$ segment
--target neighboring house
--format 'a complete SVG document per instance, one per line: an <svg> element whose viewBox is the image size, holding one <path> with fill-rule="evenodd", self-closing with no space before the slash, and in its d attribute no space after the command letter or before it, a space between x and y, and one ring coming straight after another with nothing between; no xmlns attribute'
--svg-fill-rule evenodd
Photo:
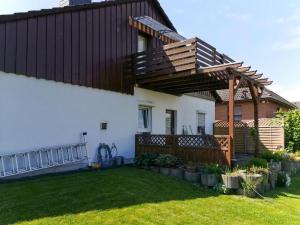
<svg viewBox="0 0 300 225"><path fill-rule="evenodd" d="M140 31L133 26L129 24L129 17L145 16L151 22L155 23L163 29L173 29L168 38L175 40L181 37L176 33L173 25L159 4L156 0L118 0L82 5L76 5L76 1L71 1L74 6L21 13L0 16L0 127L0 152L17 152L25 150L33 150L37 148L78 142L82 133L87 132L87 140L90 159L94 161L99 143L115 143L118 148L119 154L127 158L134 158L134 135L139 132L151 132L157 134L207 133L212 135L215 116L215 105L214 98L202 96L198 94L188 95L173 95L165 93L141 88L133 85L131 81L124 76L124 63L132 54L161 46L167 43L168 37L164 40ZM62 1L61 5L69 5L70 1ZM83 4L91 1L78 1Z"/></svg>
<svg viewBox="0 0 300 225"><path fill-rule="evenodd" d="M296 106L282 97L272 91L265 89L261 97L259 107L259 118L272 118L276 116L277 111L281 109L285 111L291 109L295 109ZM234 115L235 121L246 121L254 119L253 107L252 100L250 92L248 88L240 88L237 92L235 98L235 102ZM217 92L221 100L216 104L216 120L219 121L221 120L226 121L228 120L228 103L229 95L228 90L218 90Z"/></svg>
<svg viewBox="0 0 300 225"><path fill-rule="evenodd" d="M293 102L294 105L299 109L300 109L300 102L299 101L297 102Z"/></svg>

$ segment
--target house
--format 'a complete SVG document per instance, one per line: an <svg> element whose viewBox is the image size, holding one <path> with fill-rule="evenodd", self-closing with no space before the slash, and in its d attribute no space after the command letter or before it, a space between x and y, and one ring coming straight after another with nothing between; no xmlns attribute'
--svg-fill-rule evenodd
<svg viewBox="0 0 300 225"><path fill-rule="evenodd" d="M287 111L288 110L295 109L296 107L295 105L274 92L268 89L264 89L264 91L260 99L259 108L259 118L261 119L270 118L274 118L279 110ZM252 99L249 88L240 88L237 92L235 96L235 100L236 104L234 110L234 117L235 121L254 121ZM228 121L228 103L229 95L228 90L218 90L217 92L221 100L216 103L216 121Z"/></svg>
<svg viewBox="0 0 300 225"><path fill-rule="evenodd" d="M212 46L198 38L186 39L178 33L157 0L119 0L96 3L87 1L61 1L62 7L0 16L0 102L1 106L0 151L12 153L44 147L78 142L83 133L87 133L86 140L88 144L89 161L95 161L99 143L115 143L118 149L118 154L130 159L135 156L135 147L141 143L134 140L137 133L165 134L169 135L182 134L212 134L215 117L215 90L229 88L232 94L239 87L249 86L253 92L254 104L264 87L273 83L265 78L258 76L241 62L236 62L225 54L221 54ZM194 148L204 144L204 140L208 140L206 147L211 148L211 137L204 138L193 137ZM226 148L226 160L230 164L232 152L227 138L222 141ZM180 136L178 146L191 145L190 141ZM162 136L160 146L167 145L169 138ZM157 136L150 139L152 145L157 144ZM234 134L232 125L229 135L232 140ZM206 92L208 97L203 98L200 92ZM233 98L230 98L230 109L234 104Z"/></svg>
<svg viewBox="0 0 300 225"><path fill-rule="evenodd" d="M297 102L293 102L293 104L298 108L296 109L300 109L300 102L298 100Z"/></svg>

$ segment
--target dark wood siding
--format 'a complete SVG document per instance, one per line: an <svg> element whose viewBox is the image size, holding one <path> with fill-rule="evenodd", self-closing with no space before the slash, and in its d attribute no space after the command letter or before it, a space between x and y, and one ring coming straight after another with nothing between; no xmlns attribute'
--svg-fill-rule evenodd
<svg viewBox="0 0 300 225"><path fill-rule="evenodd" d="M24 18L18 18L18 20L5 22L0 22L0 70L7 72L15 73L43 79L51 80L78 85L132 94L133 90L132 86L125 85L123 81L123 67L124 59L137 51L137 39L138 31L130 26L128 22L128 16L142 16L146 15L150 16L164 24L168 23L150 0L142 0L138 1L131 1L115 4L110 4L91 9L84 9L60 12L56 12ZM162 44L158 39L153 38L150 46L155 47Z"/></svg>

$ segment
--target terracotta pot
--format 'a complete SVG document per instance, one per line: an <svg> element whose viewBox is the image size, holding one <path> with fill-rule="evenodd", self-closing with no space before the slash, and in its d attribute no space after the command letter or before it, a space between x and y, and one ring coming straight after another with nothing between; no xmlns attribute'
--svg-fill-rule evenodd
<svg viewBox="0 0 300 225"><path fill-rule="evenodd" d="M187 181L195 183L200 181L201 177L201 174L198 172L196 172L184 171L184 179Z"/></svg>
<svg viewBox="0 0 300 225"><path fill-rule="evenodd" d="M236 175L222 175L222 180L226 188L233 189L239 189L240 187L240 176Z"/></svg>
<svg viewBox="0 0 300 225"><path fill-rule="evenodd" d="M162 167L160 167L160 172L161 174L169 176L170 174L170 168Z"/></svg>
<svg viewBox="0 0 300 225"><path fill-rule="evenodd" d="M201 181L202 185L210 187L212 187L218 184L218 175L214 174L202 174L201 177Z"/></svg>
<svg viewBox="0 0 300 225"><path fill-rule="evenodd" d="M173 177L180 178L178 179L183 179L184 177L184 170L181 168L171 168L170 171L170 175Z"/></svg>

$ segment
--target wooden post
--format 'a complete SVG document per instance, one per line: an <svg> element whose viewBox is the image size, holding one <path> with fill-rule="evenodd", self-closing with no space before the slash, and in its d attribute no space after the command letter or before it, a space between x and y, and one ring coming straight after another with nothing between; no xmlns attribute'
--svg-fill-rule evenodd
<svg viewBox="0 0 300 225"><path fill-rule="evenodd" d="M252 98L252 100L254 108L254 121L255 135L254 139L255 149L255 156L259 156L258 155L260 151L259 136L259 107L260 97L262 94L262 90L260 90L260 94L258 87L253 85L251 82L248 82L248 84Z"/></svg>
<svg viewBox="0 0 300 225"><path fill-rule="evenodd" d="M229 118L229 139L230 137L229 144L229 149L231 157L232 158L233 158L235 157L234 144L234 106L235 85L235 77L229 70L230 75L229 80ZM231 161L230 164L231 166Z"/></svg>

